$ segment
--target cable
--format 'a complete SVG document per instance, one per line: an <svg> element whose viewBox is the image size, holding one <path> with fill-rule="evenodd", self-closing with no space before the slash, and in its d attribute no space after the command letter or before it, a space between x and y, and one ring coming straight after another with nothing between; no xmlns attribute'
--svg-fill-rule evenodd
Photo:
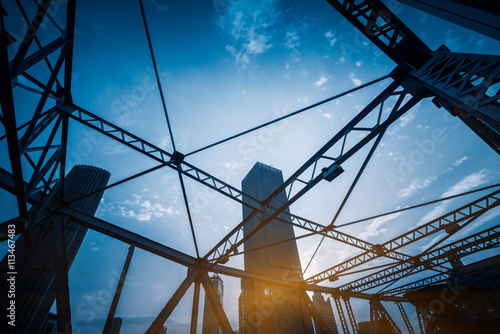
<svg viewBox="0 0 500 334"><path fill-rule="evenodd" d="M174 151L176 151L176 149L172 131L168 114L166 104L160 79L158 70L155 56L152 44L149 30L148 25L142 0L139 0L140 7L143 20L146 33L151 56L157 81L162 103L168 127L169 132L173 147Z"/></svg>
<svg viewBox="0 0 500 334"><path fill-rule="evenodd" d="M337 228L344 227L366 221L372 219L381 217L392 214L401 212L420 207L428 205L447 200L481 191L500 186L500 183L466 192L459 194L450 196L424 203L408 207L393 211L373 216L354 221L336 226L334 227Z"/></svg>
<svg viewBox="0 0 500 334"><path fill-rule="evenodd" d="M247 130L219 141L196 150L189 153L185 155L186 157L190 155L194 154L223 143L241 136L262 128L285 119L303 112L346 95L366 87L393 76L396 73L394 72L376 79L369 82L336 95L321 101L298 110L273 120Z"/></svg>

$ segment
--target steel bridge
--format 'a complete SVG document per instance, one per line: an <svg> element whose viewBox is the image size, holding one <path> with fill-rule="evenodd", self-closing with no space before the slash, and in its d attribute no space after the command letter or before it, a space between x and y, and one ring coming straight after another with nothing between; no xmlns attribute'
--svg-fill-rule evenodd
<svg viewBox="0 0 500 334"><path fill-rule="evenodd" d="M403 332L392 318L402 317L409 333L439 333L439 328L427 326L435 315L432 310L418 308L419 329L413 328L405 310L410 308L406 294L420 288L449 282L452 271L457 279L462 279L460 257L499 246L500 224L447 244L447 239L500 204L500 192L497 185L482 188L491 192L382 244L374 244L343 232L335 225L337 217L369 162L388 127L423 99L432 99L436 106L447 110L465 124L496 152L500 154L500 96L497 84L500 80L500 56L450 52L445 45L433 51L385 5L379 0L328 0L329 4L398 65L380 80L389 78L392 82L316 152L311 156L267 198L261 201L188 162L190 154L183 154L176 150L142 0L139 0L158 86L174 149L168 151L85 109L72 96L73 43L75 32L76 1L35 0L36 14L29 19L21 2L17 0L18 14L28 28L14 57L9 58L8 49L14 38L4 23L6 12L2 9L0 61L1 122L5 133L0 140L7 144L10 170L1 170L0 187L16 196L19 216L1 223L2 243L12 238L14 234L23 236L28 251L30 247L30 234L36 225L43 224L54 214L69 218L72 222L128 244L130 248L108 317L105 332L114 316L135 247L186 267L188 274L145 333L157 334L189 288L195 285L191 326L191 333L197 332L200 283L208 297L224 333L234 333L233 329L210 281L209 272L249 280L255 280L296 289L321 332L328 333L328 327L306 292L321 292L331 295L337 308L340 325L344 333L358 333L359 329L350 302L351 297L369 300L372 332L376 332L377 321L384 319L394 334ZM57 200L47 200L67 176L66 163L69 152L68 135L70 121L79 123L156 162L156 166L94 191L102 191L162 168L172 169L177 173L184 199L193 236L194 232L184 181L189 179L228 199L249 207L254 212L230 230L208 253L194 257L74 208L63 193ZM248 272L226 265L232 256L240 255L243 243L272 220L289 218L295 228L360 249L362 253L303 280L300 284ZM284 211L320 182L334 182L343 163L366 146L370 149L337 214L327 226L289 213ZM500 40L500 15L492 1L477 5L470 1L455 0L443 1L439 7L432 1L400 1ZM57 308L57 326L71 333L71 317L66 256L56 251L53 260L58 270L54 270ZM18 112L12 91L25 89L40 95L38 103L31 113L31 119L22 125L15 120ZM385 257L390 263L377 271L335 288L320 285L325 281L335 282L340 276L355 272L365 263ZM443 230L448 235L421 253L405 253L404 247L425 238L430 240ZM59 27L61 35L45 45L41 43L41 23L48 20ZM60 6L66 13L65 26L60 27L50 15L50 6ZM304 110L300 110L211 145L208 148L277 122ZM40 63L45 64L50 74L48 78L31 76L28 70ZM398 279L425 272L428 277L397 287ZM64 232L53 237L54 249L64 249ZM249 235L243 236L243 226L251 220L259 226ZM396 283L392 289L377 293L367 293L371 288ZM389 314L384 303L396 303L400 314ZM395 95L397 99L388 115L381 112ZM287 203L278 202L277 195L284 190L289 194ZM332 147L340 147L340 154L334 157L328 156ZM309 109L331 101L333 97L304 108ZM21 77L31 83L29 87L18 82ZM372 84L368 83L338 96L344 95ZM365 125L367 118L377 120L370 126ZM48 230L55 235L58 231L55 225ZM48 56L58 59L54 64Z"/></svg>

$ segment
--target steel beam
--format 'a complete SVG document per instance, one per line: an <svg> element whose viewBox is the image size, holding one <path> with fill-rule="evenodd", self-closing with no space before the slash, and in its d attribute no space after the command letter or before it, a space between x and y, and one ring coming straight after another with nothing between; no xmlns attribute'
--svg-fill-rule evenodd
<svg viewBox="0 0 500 334"><path fill-rule="evenodd" d="M10 74L17 73L19 67L25 58L26 55L34 38L37 34L39 28L47 12L47 10L50 5L52 0L42 0L34 17L16 54L14 58L10 64Z"/></svg>
<svg viewBox="0 0 500 334"><path fill-rule="evenodd" d="M396 302L396 304L398 307L401 313L403 319L408 330L409 334L415 334L415 332L412 327L408 317L401 302Z"/></svg>
<svg viewBox="0 0 500 334"><path fill-rule="evenodd" d="M387 88L357 115L287 180L270 195L267 199L263 201L263 205L270 207L270 215L263 220L253 214L246 218L253 216L260 221L252 231L245 235L241 232L246 222L242 222L236 227L213 248L204 258L218 261L221 256L229 255L225 252L231 252L231 248L237 248L271 221L281 215L284 211L287 208L318 183L327 177L328 170L333 166L340 165L386 129L391 124L427 95L426 90L410 91L402 92L401 94L413 94L415 95L402 106L396 103L391 114L385 120L381 122L379 117L372 128L365 128L361 129L357 128L357 124L374 111L380 116L381 112L376 110L377 106L382 106L384 101L391 97L399 86L403 84L401 79L394 82ZM324 155L336 144L339 144L340 155L334 158L335 162L332 166L319 170L318 165L321 159L322 163L326 159L332 161ZM290 193L292 186L294 186L294 191L298 188L297 192L292 196L288 195L289 200L278 208L274 208L277 196L288 188ZM357 142L348 148L345 147L345 140L349 134L358 133L359 130L367 134L360 139L357 135ZM301 175L306 176L306 171L310 170L311 166L313 169L313 175L306 181L300 179ZM411 86L411 80L405 84Z"/></svg>
<svg viewBox="0 0 500 334"><path fill-rule="evenodd" d="M427 334L426 328L427 324L427 319L426 317L419 308L416 308L416 311L419 325L420 333L423 334Z"/></svg>
<svg viewBox="0 0 500 334"><path fill-rule="evenodd" d="M196 334L197 332L198 317L199 309L200 286L200 281L196 280L195 282L193 300L191 319L190 334Z"/></svg>
<svg viewBox="0 0 500 334"><path fill-rule="evenodd" d="M387 320L391 328L392 333L398 334L402 334L401 330L399 328L390 315L384 307L379 300L375 299L370 301L370 307L373 308L374 314L376 321L383 319Z"/></svg>
<svg viewBox="0 0 500 334"><path fill-rule="evenodd" d="M72 84L73 50L74 40L75 24L76 8L76 0L68 0L67 4L66 27L66 35L70 40L70 44L68 48L68 52L66 57L64 75L64 94L66 103L73 103L72 98L71 92Z"/></svg>
<svg viewBox="0 0 500 334"><path fill-rule="evenodd" d="M17 77L25 72L33 66L39 62L43 60L52 53L61 48L69 42L70 42L70 38L65 38L59 37L39 50L24 59L17 69L17 72L11 74L11 78L13 79Z"/></svg>
<svg viewBox="0 0 500 334"><path fill-rule="evenodd" d="M333 300L334 298L335 303L338 313L341 324L344 334L348 334L350 333L349 330L346 319L345 320L345 315L343 311L341 303L340 298L339 296L332 296Z"/></svg>
<svg viewBox="0 0 500 334"><path fill-rule="evenodd" d="M342 299L343 299L351 326L354 334L357 334L358 332L358 328L350 302L350 298L345 296L343 296Z"/></svg>
<svg viewBox="0 0 500 334"><path fill-rule="evenodd" d="M380 250L384 252L395 250L443 230L480 214L500 205L500 189L494 192L459 208L401 235L386 242L379 246ZM305 280L310 284L322 281L333 275L347 271L362 264L366 263L377 257L375 253L365 252L334 266Z"/></svg>
<svg viewBox="0 0 500 334"><path fill-rule="evenodd" d="M186 162L182 161L182 156L178 156L174 157L174 155L109 122L75 105L67 106L63 106L63 111L71 118L143 154L154 160L158 161L192 179L240 203L248 206L254 208L259 201L217 178ZM247 201L242 201L244 196Z"/></svg>
<svg viewBox="0 0 500 334"><path fill-rule="evenodd" d="M474 118L495 132L498 137L500 133L500 91L496 85L500 80L500 56L459 53L452 53L443 46L440 51L434 52L432 58L423 66L417 70L410 71L411 75L418 79L439 97L436 102L446 107L453 115L457 115L462 119Z"/></svg>
<svg viewBox="0 0 500 334"><path fill-rule="evenodd" d="M153 322L145 333L146 334L158 334L163 327L163 325L191 285L197 278L199 274L199 270L196 268L192 268L189 272L187 276L178 288L157 317Z"/></svg>
<svg viewBox="0 0 500 334"><path fill-rule="evenodd" d="M195 258L166 246L141 236L130 231L109 223L105 221L69 207L61 206L58 212L67 216L74 222L121 241L130 244L135 244L137 247L185 266L196 266L200 263Z"/></svg>
<svg viewBox="0 0 500 334"><path fill-rule="evenodd" d="M438 1L428 0L397 0L400 2L443 19L475 31L495 39L500 40L500 7L496 1L478 1L456 0L442 0Z"/></svg>
<svg viewBox="0 0 500 334"><path fill-rule="evenodd" d="M233 334L234 332L231 327L231 326L220 301L216 291L207 273L201 274L201 281L208 299L211 307L214 312L218 322L219 326L223 332L223 333L228 334Z"/></svg>
<svg viewBox="0 0 500 334"><path fill-rule="evenodd" d="M24 134L21 138L19 142L20 153L23 154L28 146L28 141L30 141L30 137L33 135L39 119L40 118L51 89L64 62L68 51L69 50L67 45L63 46L63 47L56 63L41 97L38 103L31 120Z"/></svg>
<svg viewBox="0 0 500 334"><path fill-rule="evenodd" d="M449 262L448 256L458 254L462 256L466 256L482 250L490 249L500 244L500 225L497 225L439 248L433 251L429 252L413 257L410 261L394 265L394 266L384 269L351 282L339 287L340 290L354 291L359 292L392 282L396 280L431 268L435 266Z"/></svg>
<svg viewBox="0 0 500 334"><path fill-rule="evenodd" d="M19 215L25 219L27 218L27 212L26 199L20 155L18 135L16 130L17 126L12 91L12 85L10 75L11 71L9 67L8 54L7 48L9 43L5 26L3 14L0 14L0 66L1 70L0 81L0 100L2 112L2 122L4 126L6 134L9 158L14 179L15 195L16 195Z"/></svg>
<svg viewBox="0 0 500 334"><path fill-rule="evenodd" d="M330 331L325 321L318 310L305 291L300 292L301 295L305 305L308 312L312 317L316 326L320 331L321 334L330 334Z"/></svg>
<svg viewBox="0 0 500 334"><path fill-rule="evenodd" d="M156 255L188 267L198 268L220 274L252 280L257 280L280 286L294 289L298 287L298 282L289 281L252 273L243 270L217 265L204 264L195 258L166 246L100 219L62 205L58 212L71 218L71 221L126 243L130 244L134 243L136 247ZM306 290L321 292L332 294L339 293L342 295L363 299L372 299L373 295L369 294L352 292L339 292L339 289L311 285L306 287ZM391 301L399 300L406 301L406 298L398 297L388 296L381 299Z"/></svg>
<svg viewBox="0 0 500 334"><path fill-rule="evenodd" d="M426 62L429 57L430 49L388 8L379 0L326 0L357 29L371 41L405 71L414 68L418 68Z"/></svg>

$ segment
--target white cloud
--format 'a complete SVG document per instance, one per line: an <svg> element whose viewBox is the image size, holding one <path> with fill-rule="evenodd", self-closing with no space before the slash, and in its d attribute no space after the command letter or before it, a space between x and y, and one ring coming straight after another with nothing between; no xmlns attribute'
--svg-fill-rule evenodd
<svg viewBox="0 0 500 334"><path fill-rule="evenodd" d="M320 87L325 84L326 84L328 80L329 79L324 76L321 76L314 84L314 86L319 87Z"/></svg>
<svg viewBox="0 0 500 334"><path fill-rule="evenodd" d="M464 162L470 158L467 156L463 156L463 157L457 160L456 160L452 163L454 166L458 166L462 164Z"/></svg>
<svg viewBox="0 0 500 334"><path fill-rule="evenodd" d="M226 48L227 52L228 50L232 56L235 57L237 63L247 64L249 63L249 59L248 55L245 54L236 50L233 46L227 45Z"/></svg>
<svg viewBox="0 0 500 334"><path fill-rule="evenodd" d="M422 181L421 182L419 178L416 178L411 181L409 186L403 189L398 192L398 196L401 198L406 198L411 196L419 190L427 188L431 183L437 179L437 178L436 174Z"/></svg>
<svg viewBox="0 0 500 334"><path fill-rule="evenodd" d="M339 63L342 64L344 64L346 62L346 58L343 56L342 55L339 59Z"/></svg>
<svg viewBox="0 0 500 334"><path fill-rule="evenodd" d="M249 63L252 57L264 53L273 46L269 41L271 40L273 31L272 27L277 21L279 17L279 13L276 7L275 0L261 0L257 1L241 1L233 2L219 18L218 23L221 29L232 37L232 43L226 46L226 50L235 58L236 62L245 65ZM290 39L294 39L291 34Z"/></svg>
<svg viewBox="0 0 500 334"><path fill-rule="evenodd" d="M329 120L332 118L331 114L327 112L326 112L321 115Z"/></svg>
<svg viewBox="0 0 500 334"><path fill-rule="evenodd" d="M100 248L96 245L97 244L93 242L89 242L89 247L91 247L90 250L94 252L99 252L100 250Z"/></svg>
<svg viewBox="0 0 500 334"><path fill-rule="evenodd" d="M268 39L269 38L263 35L256 34L252 31L249 35L248 42L243 44L243 46L246 50L248 54L253 55L257 55L263 53L267 50L272 46L271 44L267 44Z"/></svg>
<svg viewBox="0 0 500 334"><path fill-rule="evenodd" d="M169 13L169 9L166 3L168 1L164 0L150 0L151 2L156 8L158 10L161 12Z"/></svg>
<svg viewBox="0 0 500 334"><path fill-rule="evenodd" d="M443 198L466 192L478 186L488 182L488 173L486 169L471 174L465 177L441 195L441 198ZM425 215L419 221L416 226L419 226L427 223L447 213L448 211L447 209L450 204L453 203L453 200L449 200L441 203Z"/></svg>
<svg viewBox="0 0 500 334"><path fill-rule="evenodd" d="M487 182L488 180L488 173L486 169L482 170L465 177L456 184L449 189L444 193L442 194L441 198L447 197L466 192Z"/></svg>
<svg viewBox="0 0 500 334"><path fill-rule="evenodd" d="M445 202L437 206L421 218L419 222L418 222L416 226L420 226L429 222L443 215L447 212L447 208L449 204L450 203Z"/></svg>
<svg viewBox="0 0 500 334"><path fill-rule="evenodd" d="M157 202L149 200L143 200L141 195L132 194L134 200L126 200L122 202L118 202L116 206L116 210L111 210L109 207L107 211L116 211L120 215L124 217L137 219L138 221L145 222L164 217L165 215L172 216L177 216L182 213L174 208L173 204L167 207ZM151 194L151 197L155 199L160 199L155 194ZM176 200L174 202L175 205ZM115 209L115 207L111 208Z"/></svg>
<svg viewBox="0 0 500 334"><path fill-rule="evenodd" d="M356 64L357 67L361 67L363 63L362 61L357 61Z"/></svg>
<svg viewBox="0 0 500 334"><path fill-rule="evenodd" d="M403 128L404 127L411 123L415 118L416 114L416 113L413 109L411 110L401 117L399 119L399 127Z"/></svg>
<svg viewBox="0 0 500 334"><path fill-rule="evenodd" d="M380 234L385 232L387 230L384 228L380 228L388 222L398 217L404 213L400 212L396 213L382 217L377 218L373 220L371 224L362 232L357 236L362 239L366 239L369 237L377 236Z"/></svg>
<svg viewBox="0 0 500 334"><path fill-rule="evenodd" d="M359 86L363 83L362 82L361 80L356 78L354 73L352 71L350 74L350 77L355 86Z"/></svg>
<svg viewBox="0 0 500 334"><path fill-rule="evenodd" d="M296 32L287 32L286 36L286 40L285 47L289 49L294 49L300 46L300 41L298 36Z"/></svg>
<svg viewBox="0 0 500 334"><path fill-rule="evenodd" d="M333 47L334 45L337 41L337 39L336 39L331 31L327 31L325 34L325 36L328 41L330 47Z"/></svg>

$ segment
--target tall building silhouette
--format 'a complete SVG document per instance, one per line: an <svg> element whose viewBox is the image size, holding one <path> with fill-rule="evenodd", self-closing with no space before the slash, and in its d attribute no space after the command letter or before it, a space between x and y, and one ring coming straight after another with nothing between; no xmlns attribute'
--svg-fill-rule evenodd
<svg viewBox="0 0 500 334"><path fill-rule="evenodd" d="M311 318L301 300L291 289L275 286L262 282L242 280L241 284L242 290L240 297L240 333L259 333L264 334L283 333L297 333L306 334L313 333ZM284 241L295 237L292 225L278 220L273 220L244 243L245 254L244 259L245 270L259 274L289 281L302 281L302 272L297 247L295 240ZM242 181L242 189L244 193L259 200L264 200L284 182L282 173L279 169L257 162ZM288 200L283 190L269 206L273 207L279 207ZM248 235L261 220L251 219L244 227L244 236ZM243 205L243 219L251 214L253 210ZM272 246L261 248L279 242L283 242ZM286 214L280 218L287 219ZM287 208L284 213L290 213ZM262 210L267 210L263 206ZM254 249L258 250L248 251Z"/></svg>
<svg viewBox="0 0 500 334"><path fill-rule="evenodd" d="M56 297L54 277L54 251L52 234L53 216L37 221L37 207L31 207L30 213L34 218L29 230L31 238L32 250L27 250L24 235L20 235L16 242L16 301L16 327L9 326L2 329L2 333L37 333L41 330L52 326L49 312ZM99 168L88 166L79 165L72 168L64 180L64 201L69 202L76 199L69 206L91 215L95 213L102 197L103 191L98 192L82 199L76 200L82 196L89 194L106 186L110 176L109 172ZM70 268L87 232L87 228L72 222L66 217L63 218L65 241L67 268ZM60 184L58 184L45 199L49 209L54 206L60 191ZM6 273L1 273L0 290L3 296L7 296L8 283L5 278ZM2 297L0 304L4 313L8 306L8 299ZM1 268L7 268L7 255L0 263ZM38 212L41 217L48 212ZM58 329L59 333L66 329Z"/></svg>
<svg viewBox="0 0 500 334"><path fill-rule="evenodd" d="M223 334L222 330L219 325L218 321L208 299L207 295L205 293L204 308L203 321L202 334ZM223 305L223 282L221 278L216 274L210 279L216 291L220 301Z"/></svg>
<svg viewBox="0 0 500 334"><path fill-rule="evenodd" d="M312 300L313 300L313 303L325 322L331 334L338 334L338 330L333 311L332 305L329 296L325 299L320 292L314 292ZM315 329L316 333L321 333L317 327L315 323Z"/></svg>

